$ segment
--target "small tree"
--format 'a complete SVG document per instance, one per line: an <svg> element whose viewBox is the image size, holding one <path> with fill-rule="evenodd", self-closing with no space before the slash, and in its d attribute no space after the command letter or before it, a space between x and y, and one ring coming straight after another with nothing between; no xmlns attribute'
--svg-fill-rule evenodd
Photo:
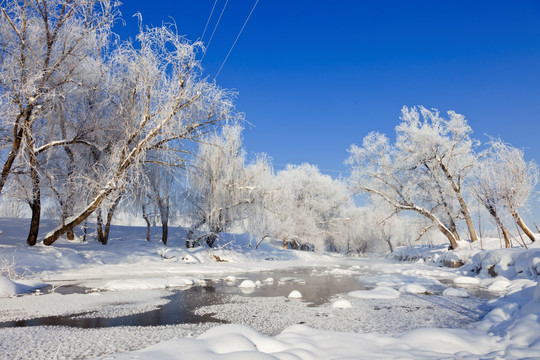
<svg viewBox="0 0 540 360"><path fill-rule="evenodd" d="M297 249L312 249L321 251L327 249L337 250L344 247L347 242L349 233L346 224L350 219L345 212L352 205L345 184L326 175L321 174L316 166L308 164L303 164L298 166L288 165L286 169L279 172L274 176L266 176L266 182L261 185L261 202L256 205L263 206L258 218L253 219L250 223L266 223L265 235L282 240L283 246Z"/></svg>
<svg viewBox="0 0 540 360"><path fill-rule="evenodd" d="M519 214L519 209L526 205L532 191L538 182L539 176L539 170L537 164L532 160L528 162L524 160L524 152L500 140L490 140L490 147L482 152L479 157L482 165L476 178L475 186L480 199L482 203L487 203L491 215L494 216L493 212L496 212L497 206L501 206L508 210L516 223L525 233L531 241L535 241L534 235L524 222Z"/></svg>
<svg viewBox="0 0 540 360"><path fill-rule="evenodd" d="M189 170L188 191L188 200L192 210L191 215L193 225L189 231L186 243L187 247L199 246L201 240L205 241L208 246L212 247L221 233L230 229L235 225L239 225L240 221L246 218L248 213L247 207L253 203L253 177L245 169L245 153L242 147L242 140L241 136L242 128L238 125L228 125L223 128L221 133L216 132L209 135L201 142L193 163ZM203 229L203 235L195 237L197 231Z"/></svg>

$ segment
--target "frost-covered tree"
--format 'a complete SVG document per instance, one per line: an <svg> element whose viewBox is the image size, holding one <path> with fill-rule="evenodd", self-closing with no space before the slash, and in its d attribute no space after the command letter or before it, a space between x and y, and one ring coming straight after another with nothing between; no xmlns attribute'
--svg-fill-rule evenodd
<svg viewBox="0 0 540 360"><path fill-rule="evenodd" d="M496 188L493 185L497 183L499 175L499 165L495 162L493 157L487 156L489 152L483 152L479 154L479 161L473 172L471 177L468 182L473 194L477 200L487 211L502 234L507 249L511 247L510 235L501 217L500 210L502 207L501 200Z"/></svg>
<svg viewBox="0 0 540 360"><path fill-rule="evenodd" d="M345 210L352 206L345 184L326 175L321 174L316 166L308 164L303 164L298 166L288 165L286 169L278 172L274 177L267 173L266 182L261 187L261 202L256 204L263 207L258 217L254 218L251 223L258 222L265 224L265 228L260 226L251 227L259 232L254 235L262 238L266 236L278 239L282 242L284 247L307 249L314 249L318 251L344 249L350 234L346 226L350 219Z"/></svg>
<svg viewBox="0 0 540 360"><path fill-rule="evenodd" d="M108 101L98 104L106 107L105 121L116 129L112 138L104 131L105 148L99 148L101 155L99 165L93 166L100 174L90 201L84 204L79 212L44 238L44 244L50 245L65 233L84 221L106 201L113 205L128 188L135 187L131 182L138 180L149 152L168 158L171 153L180 154L185 153L188 142L197 139L227 118L235 116L231 97L231 93L204 79L196 56L200 43L191 43L176 34L175 28L161 27L141 30L136 43L126 42L112 50L106 62L106 75L101 90L108 97Z"/></svg>
<svg viewBox="0 0 540 360"><path fill-rule="evenodd" d="M447 119L443 118L437 110L429 110L423 107L415 108L404 107L402 111L401 122L396 128L396 146L409 165L419 172L425 172L425 177L428 181L424 184L426 193L440 205L439 217L445 221L450 230L458 237L455 222L458 216L453 209L458 208L461 216L466 222L471 241L476 241L477 237L468 206L465 198L464 181L474 167L476 160L474 153L474 147L478 143L469 136L473 132L462 115L449 110ZM453 205L457 201L457 206Z"/></svg>
<svg viewBox="0 0 540 360"><path fill-rule="evenodd" d="M415 166L416 161L411 162L411 157L396 146L391 144L387 137L379 133L372 132L363 139L362 147L352 145L349 150L350 155L346 162L352 167L351 184L353 191L360 193L368 193L385 201L398 211L412 211L426 218L445 235L453 249L457 248L458 240L453 232L437 214L437 210L440 205L435 201L438 197L427 196L425 185L430 182L426 172L419 172Z"/></svg>
<svg viewBox="0 0 540 360"><path fill-rule="evenodd" d="M161 240L166 246L168 239L168 229L170 220L178 209L180 202L179 196L181 192L180 187L181 183L180 178L184 172L184 160L176 156L173 158L165 158L158 156L154 157L151 152L145 160L143 177L146 178L138 183L138 191L136 195L136 204L142 211L142 215L147 225L147 240L149 240L151 217L155 219L159 218L161 222L162 232Z"/></svg>
<svg viewBox="0 0 540 360"><path fill-rule="evenodd" d="M431 223L421 234L425 233L430 226L435 226L447 237L452 248L456 248L459 238L456 223L461 217L466 222L471 241L476 241L477 237L466 200L465 180L475 166L476 161L474 150L477 142L470 137L471 129L463 115L450 111L447 119L441 117L437 110L429 110L423 107L415 108L403 107L401 117L401 122L396 128L396 142L392 145L386 136L376 133L372 133L365 137L362 148L354 145L349 149L350 155L347 161L353 168L352 183L356 190L378 196L386 201L399 211L410 210L427 218Z"/></svg>
<svg viewBox="0 0 540 360"><path fill-rule="evenodd" d="M532 160L527 162L524 158L524 152L498 139L489 141L491 146L479 154L480 165L472 185L475 190L475 195L487 209L501 229L506 240L508 235L499 217L498 210L502 207L509 211L517 225L524 231L531 241L535 241L535 236L525 223L519 214L519 209L526 205L532 191L538 182L539 176L539 170L537 164Z"/></svg>
<svg viewBox="0 0 540 360"><path fill-rule="evenodd" d="M254 177L246 170L245 159L245 152L242 147L242 127L238 125L228 125L223 127L222 131L207 135L200 144L193 163L190 167L188 173L188 194L187 198L192 209L191 216L193 225L189 231L186 243L188 247L198 246L202 240L211 248L222 232L229 230L246 218L249 211L248 207L253 203Z"/></svg>
<svg viewBox="0 0 540 360"><path fill-rule="evenodd" d="M32 190L30 200L32 215L31 226L27 241L31 246L36 242L41 209L42 159L50 149L84 142L79 133L52 131L50 122L52 114L60 103L66 103L67 99L85 88L85 77L92 72L95 55L100 53L109 41L110 29L116 16L116 8L107 0L90 0L81 2L65 0L7 1L1 3L0 30L0 117L2 123L2 168L0 176L0 193L13 172L29 174Z"/></svg>

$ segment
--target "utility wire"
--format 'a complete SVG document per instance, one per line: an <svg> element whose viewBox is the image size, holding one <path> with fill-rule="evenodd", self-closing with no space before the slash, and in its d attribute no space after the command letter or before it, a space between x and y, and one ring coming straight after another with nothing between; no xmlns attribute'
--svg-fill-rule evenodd
<svg viewBox="0 0 540 360"><path fill-rule="evenodd" d="M220 67L214 79L215 80L218 76L224 65L228 59L231 53L239 38L243 31L251 16L259 1L260 0L256 0L256 1L249 14L244 23L237 36L228 53Z"/></svg>
<svg viewBox="0 0 540 360"><path fill-rule="evenodd" d="M204 39L205 34L208 26L211 19L216 5L218 0L215 0L209 16L204 29L201 37L201 41L205 40Z"/></svg>
<svg viewBox="0 0 540 360"><path fill-rule="evenodd" d="M225 3L223 8L218 19L213 31L210 37L206 50L203 55L201 59L201 62L206 54L206 52L207 52L212 40L215 33L219 24L223 14L227 6L229 0L227 0Z"/></svg>

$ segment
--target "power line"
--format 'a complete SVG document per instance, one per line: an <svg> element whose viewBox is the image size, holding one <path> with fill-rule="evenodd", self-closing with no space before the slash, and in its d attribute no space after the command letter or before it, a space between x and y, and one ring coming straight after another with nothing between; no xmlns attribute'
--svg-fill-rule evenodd
<svg viewBox="0 0 540 360"><path fill-rule="evenodd" d="M212 16L216 5L218 0L215 0L209 16L204 29L201 37L201 41L203 41L206 31Z"/></svg>
<svg viewBox="0 0 540 360"><path fill-rule="evenodd" d="M243 31L251 16L259 1L260 0L256 0L256 1L250 12L238 34L228 53L220 67L215 77L213 78L215 79L217 78L219 74L227 60L238 40Z"/></svg>
<svg viewBox="0 0 540 360"><path fill-rule="evenodd" d="M223 14L227 6L229 0L227 0L225 3L223 8L218 19L213 31L210 37L206 50L203 55L201 59L201 61L203 60L206 53L207 52L212 40L215 33L219 24Z"/></svg>

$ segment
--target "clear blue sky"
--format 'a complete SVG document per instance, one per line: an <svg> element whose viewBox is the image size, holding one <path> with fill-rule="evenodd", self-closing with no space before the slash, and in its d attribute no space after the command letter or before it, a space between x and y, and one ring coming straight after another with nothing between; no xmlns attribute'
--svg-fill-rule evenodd
<svg viewBox="0 0 540 360"><path fill-rule="evenodd" d="M347 169L343 164L350 143L359 144L367 133L373 130L393 135L402 105L422 105L445 111L453 110L466 116L478 139L486 141L484 134L501 137L515 146L525 149L527 159L540 159L540 1L400 1L362 0L328 1L261 0L217 79L218 85L238 90L237 107L254 127L246 126L244 143L248 153L266 152L273 158L276 170L286 163L313 163L324 169L343 171ZM140 10L145 25L160 25L174 18L180 33L192 40L200 39L215 0L125 0L121 10L127 25L116 29L122 36L135 35L137 22L131 15ZM229 0L203 62L207 75L214 77L256 0ZM226 0L218 0L204 39L207 43Z"/></svg>

